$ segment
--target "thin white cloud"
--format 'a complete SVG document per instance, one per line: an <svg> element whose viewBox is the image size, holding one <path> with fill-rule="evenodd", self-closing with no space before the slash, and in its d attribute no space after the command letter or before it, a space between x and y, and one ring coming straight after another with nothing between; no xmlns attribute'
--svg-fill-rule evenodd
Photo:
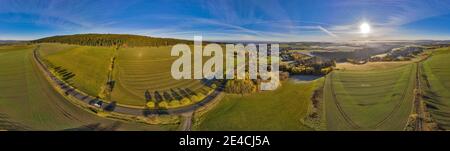
<svg viewBox="0 0 450 151"><path fill-rule="evenodd" d="M333 37L339 37L337 35L326 29L321 26L318 26L316 27L329 35Z"/></svg>

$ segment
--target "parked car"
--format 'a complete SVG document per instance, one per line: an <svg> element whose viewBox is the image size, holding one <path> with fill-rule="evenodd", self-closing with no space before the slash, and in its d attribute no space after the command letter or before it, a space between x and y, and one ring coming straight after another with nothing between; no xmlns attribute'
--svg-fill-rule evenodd
<svg viewBox="0 0 450 151"><path fill-rule="evenodd" d="M103 104L103 101L98 101L93 105L99 108L101 108Z"/></svg>

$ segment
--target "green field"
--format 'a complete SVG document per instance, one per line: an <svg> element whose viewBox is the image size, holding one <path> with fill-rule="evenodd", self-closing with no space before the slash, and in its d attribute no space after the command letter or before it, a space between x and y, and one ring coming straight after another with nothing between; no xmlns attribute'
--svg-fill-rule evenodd
<svg viewBox="0 0 450 151"><path fill-rule="evenodd" d="M300 121L306 116L311 103L310 98L320 82L324 80L317 80L310 83L297 83L290 81L283 83L283 86L274 91L269 91L242 96L238 95L227 95L213 109L204 115L203 119L199 125L197 130L313 130L303 125Z"/></svg>
<svg viewBox="0 0 450 151"><path fill-rule="evenodd" d="M447 47L436 50L429 59L422 63L422 67L423 73L421 83L422 89L424 93L424 100L433 120L438 124L439 128L443 129L448 130L450 129L450 66L450 48Z"/></svg>
<svg viewBox="0 0 450 151"><path fill-rule="evenodd" d="M107 80L108 75L108 71L113 53L114 48L110 47L98 47L80 46L57 44L41 44L40 52L42 57L47 60L56 67L61 67L61 69L67 71L63 74L68 74L72 73L74 76L65 80L73 86L93 96L97 96L101 91L102 87L105 87Z"/></svg>
<svg viewBox="0 0 450 151"><path fill-rule="evenodd" d="M32 57L32 50L37 46L22 46L10 46L0 47L0 79L0 130L167 130L159 126L151 126L143 124L133 123L127 123L101 118L82 109L75 106L66 100L58 93L53 89L42 73L38 68Z"/></svg>
<svg viewBox="0 0 450 151"><path fill-rule="evenodd" d="M327 76L324 91L324 96L328 130L403 130L407 122L412 109L413 94L415 78L415 64L410 64L390 69L366 71L335 71Z"/></svg>
<svg viewBox="0 0 450 151"><path fill-rule="evenodd" d="M200 92L205 85L201 80L175 80L171 75L171 66L177 57L172 57L170 54L171 47L139 47L137 48L124 48L120 49L115 68L113 77L116 83L112 93L112 99L122 104L140 106L144 106L146 102L145 97L145 91L148 91L153 94L159 93L160 95L164 96L165 94L173 97L175 93L180 94L180 91L193 92Z"/></svg>

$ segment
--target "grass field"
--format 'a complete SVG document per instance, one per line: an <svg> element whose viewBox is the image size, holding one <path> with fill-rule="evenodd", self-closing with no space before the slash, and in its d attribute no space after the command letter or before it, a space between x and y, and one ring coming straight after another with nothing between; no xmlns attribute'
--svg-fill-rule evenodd
<svg viewBox="0 0 450 151"><path fill-rule="evenodd" d="M113 54L114 48L110 47L96 47L80 46L57 44L42 44L40 51L42 57L50 62L55 66L60 68L65 71L63 74L68 74L72 73L74 76L64 80L66 81L75 87L93 96L97 96L101 91L102 87L104 87L107 81L108 73L108 69L110 65L110 61Z"/></svg>
<svg viewBox="0 0 450 151"><path fill-rule="evenodd" d="M415 64L411 64L389 69L365 71L336 71L327 76L324 89L324 96L328 130L403 130L406 124L412 109L413 93L415 77Z"/></svg>
<svg viewBox="0 0 450 151"><path fill-rule="evenodd" d="M412 61L392 61L388 62L369 62L362 65L354 64L346 62L344 63L337 63L336 68L336 69L346 71L364 71L379 70L383 70L390 69L396 67L400 67L412 63Z"/></svg>
<svg viewBox="0 0 450 151"><path fill-rule="evenodd" d="M55 91L49 84L33 60L32 55L32 51L36 46L8 46L0 48L0 129L7 130L167 130L159 126L152 126L135 123L127 123L115 121L98 117L80 108L75 106L66 100Z"/></svg>
<svg viewBox="0 0 450 151"><path fill-rule="evenodd" d="M199 125L197 130L313 130L301 124L300 120L304 118L307 114L308 109L311 104L310 99L319 82L323 82L323 80L318 80L308 83L301 83L301 84L290 81L283 83L282 87L274 91L269 91L242 96L238 95L228 95L210 111L204 115L203 119Z"/></svg>
<svg viewBox="0 0 450 151"><path fill-rule="evenodd" d="M422 89L424 93L424 100L433 120L438 124L439 128L447 130L450 130L450 66L450 48L447 47L436 50L429 59L422 63L422 68L423 72L421 83Z"/></svg>
<svg viewBox="0 0 450 151"><path fill-rule="evenodd" d="M175 80L171 75L171 64L179 57L171 57L170 53L171 47L141 47L139 48L124 48L120 49L115 68L114 78L116 82L112 95L112 99L117 101L123 104L139 106L144 106L146 102L144 92L148 90L152 94L158 93L162 96L172 96L176 93L180 95L180 91L193 92L201 92L205 85L205 83L200 80Z"/></svg>

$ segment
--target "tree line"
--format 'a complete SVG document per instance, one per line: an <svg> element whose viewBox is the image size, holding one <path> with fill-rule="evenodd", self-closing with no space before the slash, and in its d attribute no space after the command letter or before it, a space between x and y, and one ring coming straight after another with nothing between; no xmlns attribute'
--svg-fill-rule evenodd
<svg viewBox="0 0 450 151"><path fill-rule="evenodd" d="M308 58L293 59L294 63L290 63L284 62L280 64L280 71L284 71L294 75L298 74L307 75L325 75L331 72L336 65L336 64L335 60L323 59L319 57L312 57Z"/></svg>
<svg viewBox="0 0 450 151"><path fill-rule="evenodd" d="M157 46L155 47L163 46L167 46L174 45L180 43L189 44L193 44L192 41L176 39L168 38L160 38L144 36L137 35L117 34L77 34L75 35L70 35L54 36L40 39L32 41L32 43L59 43L70 44L90 46L123 46L128 47L151 46Z"/></svg>

